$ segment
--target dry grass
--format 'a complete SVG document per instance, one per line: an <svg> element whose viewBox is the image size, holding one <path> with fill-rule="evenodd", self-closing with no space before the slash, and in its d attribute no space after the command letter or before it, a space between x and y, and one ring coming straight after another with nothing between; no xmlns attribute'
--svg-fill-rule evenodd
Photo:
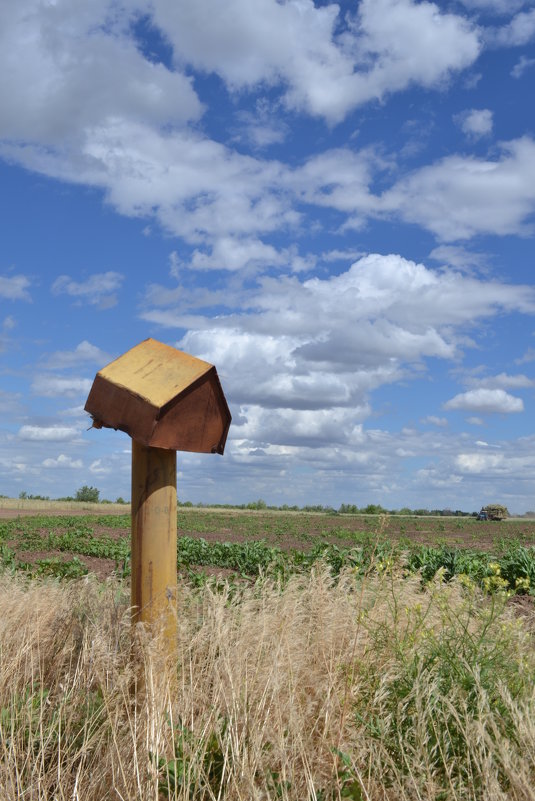
<svg viewBox="0 0 535 801"><path fill-rule="evenodd" d="M500 599L485 603L474 587L436 584L423 594L416 580L397 580L389 575L357 585L349 572L334 584L324 571L293 579L282 589L269 584L240 590L213 585L197 590L180 587L179 670L163 666L155 641L141 643L145 692L136 694L126 601L120 586L87 580L72 585L26 583L5 575L0 582L0 798L42 801L140 801L164 799L318 799L425 799L522 800L535 799L535 657L528 629Z"/></svg>
<svg viewBox="0 0 535 801"><path fill-rule="evenodd" d="M78 513L78 514L85 513L94 515L103 514L130 514L130 504L104 503L96 503L77 501L43 500L33 499L24 499L0 498L0 510L13 513L17 512L21 515L34 514L42 512L49 512L53 514Z"/></svg>

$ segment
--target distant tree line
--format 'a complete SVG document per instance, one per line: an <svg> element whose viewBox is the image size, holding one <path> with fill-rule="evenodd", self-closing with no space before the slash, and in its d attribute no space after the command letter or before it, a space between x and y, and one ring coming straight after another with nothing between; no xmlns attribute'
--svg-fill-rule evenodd
<svg viewBox="0 0 535 801"><path fill-rule="evenodd" d="M178 505L185 508L192 507L201 508L206 507L228 509L286 511L334 514L346 514L379 515L383 514L394 515L427 516L451 516L464 517L477 516L477 512L466 512L461 510L441 509L427 509L423 508L413 509L406 507L399 509L387 509L378 504L370 504L360 507L355 504L342 503L338 508L318 504L301 506L284 504L279 506L275 505L268 505L262 498L245 504L211 504L200 502L195 504L190 501L182 502L178 501Z"/></svg>
<svg viewBox="0 0 535 801"><path fill-rule="evenodd" d="M242 504L219 504L185 501L177 500L178 506L184 508L209 508L270 511L321 513L335 515L383 515L432 516L477 517L477 512L467 512L448 508L438 509L416 508L387 509L379 504L370 504L360 507L355 504L343 503L337 508L329 505L309 504L303 506L283 504L279 505L268 505L264 499L260 499ZM75 495L58 498L55 500L69 502L73 501L108 504L113 502L106 499L100 499L100 491L96 487L84 485L77 490ZM20 499L49 501L49 496L33 495L24 491L19 493ZM119 496L115 501L116 505L130 503ZM527 512L525 517L535 516L535 512Z"/></svg>
<svg viewBox="0 0 535 801"><path fill-rule="evenodd" d="M100 492L98 488L91 486L84 485L77 490L74 496L65 496L52 499L62 502L84 502L109 504L114 502L106 499L100 499ZM19 499L24 500L34 500L51 501L50 496L31 494L22 490L19 494ZM125 504L128 503L122 497L118 497L114 503Z"/></svg>

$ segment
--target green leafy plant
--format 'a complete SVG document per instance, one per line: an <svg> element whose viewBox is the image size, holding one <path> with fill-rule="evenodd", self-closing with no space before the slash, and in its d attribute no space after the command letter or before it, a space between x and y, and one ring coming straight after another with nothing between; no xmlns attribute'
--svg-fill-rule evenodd
<svg viewBox="0 0 535 801"><path fill-rule="evenodd" d="M221 797L224 776L225 756L221 744L227 728L227 720L221 719L218 724L217 729L198 737L185 725L180 721L173 730L174 753L171 759L160 756L156 758L152 755L160 775L159 790L166 798L185 797L201 800L207 798Z"/></svg>

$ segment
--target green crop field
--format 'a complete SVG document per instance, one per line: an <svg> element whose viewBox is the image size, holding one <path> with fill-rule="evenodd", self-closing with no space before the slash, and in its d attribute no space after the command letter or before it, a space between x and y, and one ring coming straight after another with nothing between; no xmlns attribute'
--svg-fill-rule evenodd
<svg viewBox="0 0 535 801"><path fill-rule="evenodd" d="M196 581L219 570L222 575L252 580L260 574L282 577L309 569L318 562L326 563L335 575L348 566L362 574L394 566L406 573L419 572L424 580L430 580L440 568L447 579L462 574L474 579L483 587L500 585L512 593L529 593L535 585L535 521L480 522L472 518L436 518L389 516L192 509L179 509L177 563L181 576ZM4 568L33 575L53 575L73 578L93 571L102 578L111 574L127 579L129 574L130 542L128 515L70 516L66 515L52 517L37 515L0 522L0 558Z"/></svg>

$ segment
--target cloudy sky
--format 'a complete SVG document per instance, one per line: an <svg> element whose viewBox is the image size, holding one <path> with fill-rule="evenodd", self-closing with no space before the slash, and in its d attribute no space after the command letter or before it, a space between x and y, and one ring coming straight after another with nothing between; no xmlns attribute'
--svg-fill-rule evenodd
<svg viewBox="0 0 535 801"><path fill-rule="evenodd" d="M120 432L91 430L83 406L96 371L144 338L152 336L216 364L234 418L225 456L179 454L179 496L183 501L313 503L478 509L483 503L500 502L519 512L535 508L535 288L533 284L535 185L535 3L531 0L464 0L434 3L409 0L365 0L335 3L308 0L21 0L0 3L0 168L2 215L0 246L0 494L68 495L84 484L97 486L105 498L130 497L130 440Z"/></svg>

